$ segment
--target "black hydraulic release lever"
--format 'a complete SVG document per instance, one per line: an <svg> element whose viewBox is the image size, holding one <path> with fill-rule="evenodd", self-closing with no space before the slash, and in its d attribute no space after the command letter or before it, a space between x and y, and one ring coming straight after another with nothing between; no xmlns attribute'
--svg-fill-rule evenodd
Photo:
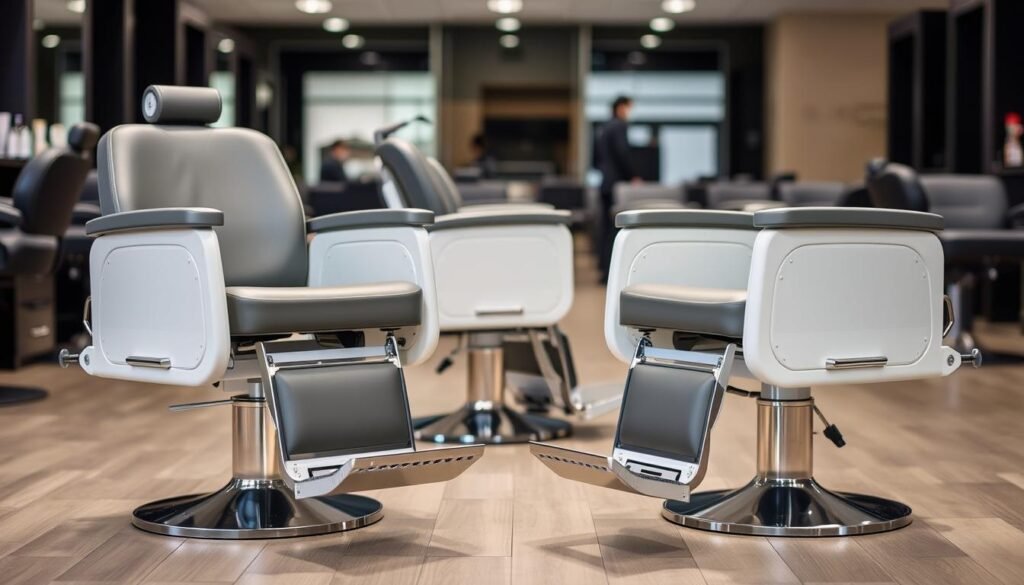
<svg viewBox="0 0 1024 585"><path fill-rule="evenodd" d="M463 344L460 342L453 350L441 360L435 368L436 374L441 374L453 365L455 356L463 349Z"/></svg>
<svg viewBox="0 0 1024 585"><path fill-rule="evenodd" d="M813 408L816 414L825 426L823 432L824 436L832 442L839 448L844 447L846 443L841 432L835 424L830 424L816 404Z"/></svg>
<svg viewBox="0 0 1024 585"><path fill-rule="evenodd" d="M414 122L419 122L430 123L430 120L424 116L420 115L408 120L402 121L379 129L374 132L374 141L375 145L379 145L385 140L397 131Z"/></svg>

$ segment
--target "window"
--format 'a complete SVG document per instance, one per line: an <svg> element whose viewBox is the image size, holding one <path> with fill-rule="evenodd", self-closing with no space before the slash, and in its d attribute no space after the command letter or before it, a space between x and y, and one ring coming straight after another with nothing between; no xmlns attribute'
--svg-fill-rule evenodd
<svg viewBox="0 0 1024 585"><path fill-rule="evenodd" d="M303 77L304 112L303 145L304 176L308 184L318 183L322 149L338 138L372 144L373 132L383 126L422 115L431 120L435 118L435 94L433 76L427 71L401 71L343 72L308 72ZM397 134L411 141L427 154L433 154L435 150L435 131L431 124L418 123L409 125ZM349 169L350 176L359 175L358 169Z"/></svg>

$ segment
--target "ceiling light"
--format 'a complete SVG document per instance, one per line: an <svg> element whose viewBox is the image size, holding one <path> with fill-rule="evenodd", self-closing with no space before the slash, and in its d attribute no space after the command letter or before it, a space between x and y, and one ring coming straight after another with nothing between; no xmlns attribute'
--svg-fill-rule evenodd
<svg viewBox="0 0 1024 585"><path fill-rule="evenodd" d="M506 34L499 37L499 42L501 46L507 49L513 49L519 46L520 40L518 36L513 34Z"/></svg>
<svg viewBox="0 0 1024 585"><path fill-rule="evenodd" d="M46 48L51 49L55 48L59 45L61 41L61 37L55 34L49 34L42 37L41 42L42 46Z"/></svg>
<svg viewBox="0 0 1024 585"><path fill-rule="evenodd" d="M672 30L675 26L675 22L669 18L665 17L658 17L650 20L650 28L657 32L666 32Z"/></svg>
<svg viewBox="0 0 1024 585"><path fill-rule="evenodd" d="M368 51L360 54L360 60L364 65L371 66L375 66L380 64L381 58L380 54L374 51Z"/></svg>
<svg viewBox="0 0 1024 585"><path fill-rule="evenodd" d="M229 54L233 52L235 48L235 42L230 38L225 37L220 40L217 45L217 49L220 53Z"/></svg>
<svg viewBox="0 0 1024 585"><path fill-rule="evenodd" d="M641 66L645 64L647 59L645 53L638 51L633 51L627 54L627 61L632 65L637 66Z"/></svg>
<svg viewBox="0 0 1024 585"><path fill-rule="evenodd" d="M86 0L68 0L66 3L66 7L69 11L74 13L81 14L85 12L86 8Z"/></svg>
<svg viewBox="0 0 1024 585"><path fill-rule="evenodd" d="M695 10L696 4L695 0L663 0L661 6L663 11L673 14L679 14Z"/></svg>
<svg viewBox="0 0 1024 585"><path fill-rule="evenodd" d="M496 28L501 31L510 33L518 31L521 27L520 21L514 17L504 17L496 20Z"/></svg>
<svg viewBox="0 0 1024 585"><path fill-rule="evenodd" d="M654 49L660 46L662 42L661 38L657 35L651 34L646 34L641 37L640 42L643 47L647 49Z"/></svg>
<svg viewBox="0 0 1024 585"><path fill-rule="evenodd" d="M523 4L522 0L487 0L487 7L490 11L501 14L512 14L520 12L523 8Z"/></svg>
<svg viewBox="0 0 1024 585"><path fill-rule="evenodd" d="M349 21L343 18L337 17L331 17L324 20L323 25L324 30L334 33L342 32L348 30L350 26Z"/></svg>
<svg viewBox="0 0 1024 585"><path fill-rule="evenodd" d="M320 14L329 12L332 8L332 2L329 0L296 0L295 5L299 11L309 14Z"/></svg>
<svg viewBox="0 0 1024 585"><path fill-rule="evenodd" d="M356 49L361 48L365 44L365 40L362 36L354 34L347 34L342 39L342 45L349 49Z"/></svg>

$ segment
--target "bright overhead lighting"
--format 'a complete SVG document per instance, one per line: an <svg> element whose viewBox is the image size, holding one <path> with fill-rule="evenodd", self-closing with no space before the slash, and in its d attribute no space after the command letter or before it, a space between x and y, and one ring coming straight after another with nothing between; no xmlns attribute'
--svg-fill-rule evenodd
<svg viewBox="0 0 1024 585"><path fill-rule="evenodd" d="M659 36L652 34L646 34L641 37L640 42L643 47L647 49L654 49L660 46L662 42L661 38Z"/></svg>
<svg viewBox="0 0 1024 585"><path fill-rule="evenodd" d="M487 0L487 7L490 11L501 14L512 14L520 12L523 8L523 4L522 0Z"/></svg>
<svg viewBox="0 0 1024 585"><path fill-rule="evenodd" d="M342 39L342 45L349 49L356 49L361 48L365 44L365 40L362 36L354 34L347 34Z"/></svg>
<svg viewBox="0 0 1024 585"><path fill-rule="evenodd" d="M343 18L337 17L332 17L326 19L323 23L323 27L326 31L336 33L345 31L349 29L350 25L349 21Z"/></svg>
<svg viewBox="0 0 1024 585"><path fill-rule="evenodd" d="M61 37L55 34L49 34L42 37L41 42L42 46L46 48L51 49L55 48L59 45L61 41Z"/></svg>
<svg viewBox="0 0 1024 585"><path fill-rule="evenodd" d="M295 5L299 11L309 14L320 14L329 12L332 8L332 2L329 0L296 0Z"/></svg>
<svg viewBox="0 0 1024 585"><path fill-rule="evenodd" d="M658 17L650 20L650 28L657 32L666 32L672 30L675 26L675 22L669 18L665 17Z"/></svg>
<svg viewBox="0 0 1024 585"><path fill-rule="evenodd" d="M499 42L501 46L507 49L513 49L519 46L520 41L519 37L513 34L506 34L499 37Z"/></svg>
<svg viewBox="0 0 1024 585"><path fill-rule="evenodd" d="M85 12L86 8L86 0L68 0L66 3L67 10L74 13L81 14Z"/></svg>
<svg viewBox="0 0 1024 585"><path fill-rule="evenodd" d="M520 21L514 17L504 17L496 20L496 28L501 31L510 33L518 31L521 27Z"/></svg>
<svg viewBox="0 0 1024 585"><path fill-rule="evenodd" d="M661 6L663 11L673 14L679 14L695 10L696 4L695 0L663 0Z"/></svg>
<svg viewBox="0 0 1024 585"><path fill-rule="evenodd" d="M227 38L227 37L220 40L217 45L217 49L220 53L229 54L233 52L235 48L235 43L232 38Z"/></svg>

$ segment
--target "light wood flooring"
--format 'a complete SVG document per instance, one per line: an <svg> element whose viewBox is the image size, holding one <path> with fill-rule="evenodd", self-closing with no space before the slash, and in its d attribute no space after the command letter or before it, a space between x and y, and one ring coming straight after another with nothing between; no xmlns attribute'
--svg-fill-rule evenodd
<svg viewBox="0 0 1024 585"><path fill-rule="evenodd" d="M77 370L39 365L0 375L0 384L42 385L53 393L45 402L0 410L0 584L15 585L239 583L244 585L443 584L672 584L858 583L1019 585L1024 577L1024 366L994 366L960 373L942 380L816 390L817 403L844 432L849 445L840 450L816 436L816 477L828 487L900 499L915 508L913 525L889 534L833 539L794 539L724 536L677 527L659 518L660 502L563 481L531 458L524 446L494 446L470 472L451 483L383 491L373 494L387 505L383 522L340 535L271 541L222 542L171 538L146 534L129 526L129 510L148 500L215 489L227 479L230 464L229 409L215 408L172 414L166 404L223 397L216 392L92 379ZM603 290L591 284L593 273L581 267L574 311L563 324L572 341L582 383L622 380L626 369L605 350L602 332ZM717 489L744 484L754 472L754 401L729 395L713 434L713 462L703 488ZM438 376L430 363L407 371L414 415L456 408L464 396L465 360ZM604 452L609 450L615 415L579 425L567 445ZM997 341L1024 349L1020 335L1007 327ZM436 355L443 356L452 341L446 339Z"/></svg>

